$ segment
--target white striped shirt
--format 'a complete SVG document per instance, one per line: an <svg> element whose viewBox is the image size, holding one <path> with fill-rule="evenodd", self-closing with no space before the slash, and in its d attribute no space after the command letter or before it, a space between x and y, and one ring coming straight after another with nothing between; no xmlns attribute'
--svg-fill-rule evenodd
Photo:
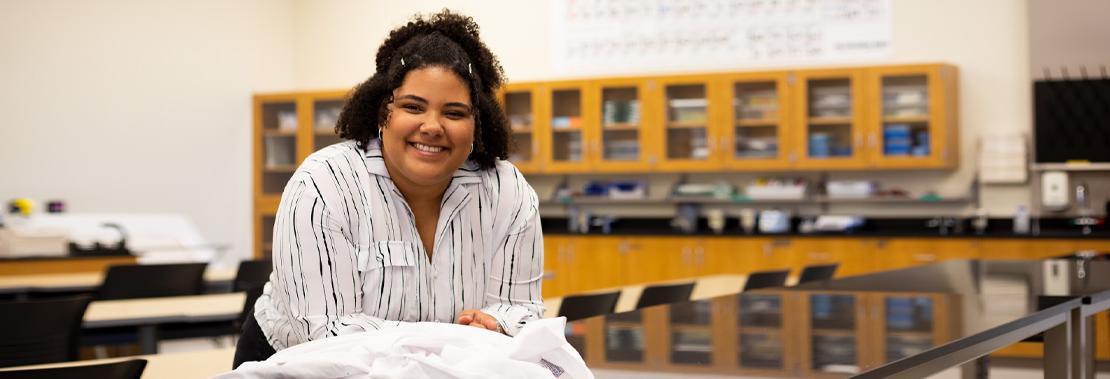
<svg viewBox="0 0 1110 379"><path fill-rule="evenodd" d="M309 156L296 171L285 188L275 220L272 256L274 270L253 312L271 345L278 350L315 339L377 329L404 321L454 322L463 309L478 309L496 318L508 335L515 335L523 324L543 314L541 283L543 272L543 247L537 196L513 164L501 160L493 169L481 170L470 160L456 171L443 197L434 240L434 254L429 261L419 237L411 209L388 175L377 139L371 141L366 150L359 149L354 141L346 141L323 149Z"/></svg>

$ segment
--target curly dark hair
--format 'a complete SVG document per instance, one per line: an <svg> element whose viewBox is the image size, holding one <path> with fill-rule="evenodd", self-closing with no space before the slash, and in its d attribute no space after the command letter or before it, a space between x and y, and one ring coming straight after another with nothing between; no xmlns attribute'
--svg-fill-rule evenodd
<svg viewBox="0 0 1110 379"><path fill-rule="evenodd" d="M392 91L401 86L405 75L411 70L432 66L443 67L454 72L468 84L475 115L474 148L469 158L474 161L483 169L493 168L497 159L506 159L509 151L509 129L505 115L494 94L504 82L503 70L496 58L479 38L479 28L473 19L445 9L426 18L418 14L405 25L393 30L377 52L375 74L353 89L339 116L335 132L341 137L357 141L360 148L365 149L370 140L377 137L379 128L388 118L388 105L392 100Z"/></svg>

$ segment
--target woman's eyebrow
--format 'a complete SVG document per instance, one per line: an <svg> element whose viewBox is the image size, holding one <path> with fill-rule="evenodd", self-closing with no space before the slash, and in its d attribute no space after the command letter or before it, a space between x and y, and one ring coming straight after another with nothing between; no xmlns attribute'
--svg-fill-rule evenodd
<svg viewBox="0 0 1110 379"><path fill-rule="evenodd" d="M425 99L416 95L408 94L407 95L403 95L398 98L399 99L397 100L408 99L427 104L429 102Z"/></svg>
<svg viewBox="0 0 1110 379"><path fill-rule="evenodd" d="M471 109L471 106L465 103L457 102L450 102L446 104L445 103L445 107L459 107L464 108L468 113Z"/></svg>

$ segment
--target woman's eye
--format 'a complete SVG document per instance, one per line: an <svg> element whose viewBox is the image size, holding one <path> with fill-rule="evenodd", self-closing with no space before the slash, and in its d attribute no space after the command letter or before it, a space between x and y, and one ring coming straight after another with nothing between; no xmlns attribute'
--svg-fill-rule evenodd
<svg viewBox="0 0 1110 379"><path fill-rule="evenodd" d="M456 120L460 119L465 118L468 116L465 112L457 111L450 111L445 114L451 119Z"/></svg>
<svg viewBox="0 0 1110 379"><path fill-rule="evenodd" d="M422 110L420 106L416 104L403 104L401 108L411 112L418 112Z"/></svg>

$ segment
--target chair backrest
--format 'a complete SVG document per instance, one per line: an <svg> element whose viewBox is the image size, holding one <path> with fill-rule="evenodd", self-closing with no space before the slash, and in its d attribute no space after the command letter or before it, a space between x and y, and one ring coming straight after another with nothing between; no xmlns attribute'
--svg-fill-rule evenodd
<svg viewBox="0 0 1110 379"><path fill-rule="evenodd" d="M743 288L743 291L772 287L780 287L784 286L790 270L781 270L779 271L771 271L753 272L749 274Z"/></svg>
<svg viewBox="0 0 1110 379"><path fill-rule="evenodd" d="M253 312L253 306L262 293L263 293L264 285L259 285L244 289L246 295L244 305L236 325L234 331L238 331L245 321L248 315Z"/></svg>
<svg viewBox="0 0 1110 379"><path fill-rule="evenodd" d="M244 292L254 287L260 287L268 281L273 267L271 260L248 260L240 262L237 271L232 288L232 292Z"/></svg>
<svg viewBox="0 0 1110 379"><path fill-rule="evenodd" d="M0 379L123 379L137 379L141 377L147 363L146 359L132 359L111 363L78 365L59 367L6 371L0 371Z"/></svg>
<svg viewBox="0 0 1110 379"><path fill-rule="evenodd" d="M124 265L117 265L109 267L96 298L104 300L174 296L193 295L203 294L205 284L203 276L207 263L184 263L180 264Z"/></svg>
<svg viewBox="0 0 1110 379"><path fill-rule="evenodd" d="M620 294L618 291L604 293L585 295L573 295L565 297L562 301L559 309L558 316L564 316L570 321L601 315L614 313L615 307Z"/></svg>
<svg viewBox="0 0 1110 379"><path fill-rule="evenodd" d="M85 311L91 299L87 295L81 297L28 301L0 302L0 367L25 365L76 360L78 356L78 340Z"/></svg>
<svg viewBox="0 0 1110 379"><path fill-rule="evenodd" d="M827 265L814 265L805 267L801 273L798 282L798 284L817 281L829 280L833 278L838 267L838 264L829 264Z"/></svg>
<svg viewBox="0 0 1110 379"><path fill-rule="evenodd" d="M688 301L692 292L694 287L694 282L684 283L668 285L655 285L646 287L641 294L636 306L636 309L644 308L657 305L675 303Z"/></svg>

